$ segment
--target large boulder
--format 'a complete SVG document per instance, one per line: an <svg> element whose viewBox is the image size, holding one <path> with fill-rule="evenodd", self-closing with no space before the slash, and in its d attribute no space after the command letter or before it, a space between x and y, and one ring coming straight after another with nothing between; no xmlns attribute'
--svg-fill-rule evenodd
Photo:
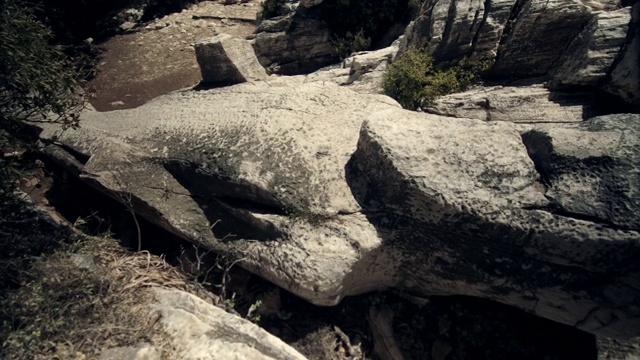
<svg viewBox="0 0 640 360"><path fill-rule="evenodd" d="M299 11L285 16L263 21L258 27L252 44L260 63L272 73L291 75L309 73L328 65L339 60L332 52L329 30L324 22L317 14Z"/></svg>
<svg viewBox="0 0 640 360"><path fill-rule="evenodd" d="M547 188L545 196L549 199L558 213L606 224L616 228L640 229L640 219L634 211L640 208L640 141L640 128L637 115L626 115L623 114L592 118L578 129L556 128L529 131L523 134L523 141Z"/></svg>
<svg viewBox="0 0 640 360"><path fill-rule="evenodd" d="M334 305L345 296L398 287L418 295L463 295L481 297L518 307L534 314L604 336L627 337L640 335L640 232L634 216L640 209L637 199L638 167L632 150L638 148L638 116L604 117L573 127L575 141L551 132L543 143L524 137L514 124L445 117L402 110L396 102L382 95L362 95L330 83L304 83L304 78L295 77L202 91L185 91L164 96L135 109L105 113L88 112L82 115L82 128L62 132L54 125L43 125L42 142L56 141L80 160L81 179L125 203L144 218L189 241L242 259L241 266L318 305ZM580 179L612 189L588 195L597 188L575 185ZM597 201L597 211L588 212L579 205L590 200ZM606 199L607 194L624 194L629 200ZM536 143L547 151L533 151Z"/></svg>
<svg viewBox="0 0 640 360"><path fill-rule="evenodd" d="M203 83L213 85L230 85L250 81L265 80L267 76L266 72L257 59L250 43L245 40L237 38L227 34L221 34L211 38L198 41L195 46L196 57L202 73Z"/></svg>

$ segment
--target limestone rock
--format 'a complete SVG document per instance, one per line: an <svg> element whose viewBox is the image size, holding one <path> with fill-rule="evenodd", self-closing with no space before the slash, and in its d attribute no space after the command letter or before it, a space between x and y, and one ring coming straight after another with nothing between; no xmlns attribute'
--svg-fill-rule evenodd
<svg viewBox="0 0 640 360"><path fill-rule="evenodd" d="M215 85L229 85L249 81L264 80L267 76L265 71L258 61L250 44L245 40L232 37L231 35L221 34L209 39L202 40L196 43L195 47L196 57L202 73L203 83Z"/></svg>
<svg viewBox="0 0 640 360"><path fill-rule="evenodd" d="M636 2L632 10L632 21L629 27L629 31L628 40L623 49L619 62L614 65L610 75L611 79L604 87L606 91L617 95L628 102L636 105L640 105L640 66L638 65L640 62L640 2Z"/></svg>
<svg viewBox="0 0 640 360"><path fill-rule="evenodd" d="M385 251L395 250L394 255L406 262L397 275L408 289L422 289L432 294L461 294L490 298L593 333L633 336L638 333L640 318L638 310L640 270L636 260L640 253L640 238L636 221L629 218L636 208L617 209L621 214L598 215L604 218L629 219L623 226L557 210L545 195L545 190L517 132L511 124L498 122L487 125L468 120L453 120L389 109L369 117L361 132L358 148L349 165L347 178L370 223L374 224L383 240ZM591 140L594 147L608 152L612 132L623 136L627 130L601 127L599 132L588 131L602 120L587 123L580 134ZM607 174L584 159L586 167L577 170L606 184ZM629 175L628 183L638 186L637 169L627 167L621 177ZM630 136L625 149L637 147L640 142L637 137ZM569 297L561 294L576 286L583 289ZM617 154L632 161L634 155L626 150ZM563 312L559 301L568 306Z"/></svg>
<svg viewBox="0 0 640 360"><path fill-rule="evenodd" d="M334 84L304 83L304 77L282 78L203 91L184 91L164 96L133 110L82 113L82 128L63 132L54 124L42 124L41 139L49 142L54 138L84 161L81 179L119 200L128 198L139 216L189 241L212 250L242 257L241 266L316 304L333 305L345 296L400 286L420 295L465 295L491 299L601 336L628 337L640 335L640 238L638 222L631 215L637 212L637 150L637 115L626 115L624 121L611 117L586 122L568 139L561 130L548 130L554 140L550 158L534 155L532 144L547 145L524 137L514 124L454 118L406 111L387 96L359 94ZM605 188L590 195L574 184L586 178L589 184L602 184ZM579 208L591 199L600 202L595 213ZM601 198L606 193L627 196L618 200ZM565 191L563 182L577 191ZM549 168L553 178L543 176Z"/></svg>
<svg viewBox="0 0 640 360"><path fill-rule="evenodd" d="M385 70L388 64L398 51L398 45L395 43L390 46L385 48L373 51L365 51L356 53L344 60L341 64L321 69L307 75L304 82L331 82L348 88L359 93L377 94L382 92L382 81Z"/></svg>
<svg viewBox="0 0 640 360"><path fill-rule="evenodd" d="M162 350L153 346L146 344L142 344L137 346L110 348L101 350L100 360L162 360Z"/></svg>
<svg viewBox="0 0 640 360"><path fill-rule="evenodd" d="M507 86L477 87L464 92L447 95L437 98L433 103L422 110L426 112L447 116L477 119L487 121L507 121L515 123L557 122L559 123L580 122L594 112L592 108L594 104L593 96L587 93L571 92L552 92L540 85L515 87Z"/></svg>
<svg viewBox="0 0 640 360"><path fill-rule="evenodd" d="M578 2L567 0L544 1L540 0L500 0L496 1L462 0L435 1L429 0L423 3L422 14L407 31L402 53L410 46L426 45L437 61L447 61L460 59L467 55L471 55L472 60L488 60L494 63L492 74L501 77L514 77L522 78L546 74L561 55L561 51L578 35L584 23L592 17L586 6Z"/></svg>
<svg viewBox="0 0 640 360"><path fill-rule="evenodd" d="M627 37L628 25L631 19L630 8L624 8L616 11L596 13L564 53L561 65L555 69L551 86L569 86L576 85L598 87L608 74L612 65Z"/></svg>
<svg viewBox="0 0 640 360"><path fill-rule="evenodd" d="M615 10L618 6L609 0L594 1L552 0L505 0L491 1L469 0L451 0L443 1L427 0L423 4L419 17L407 27L400 49L400 54L412 47L426 47L438 63L453 63L465 58L475 61L488 63L491 67L486 77L492 80L509 81L516 79L531 79L538 83L549 79L551 89L569 86L587 86L604 90L636 105L640 94L640 72L638 64L640 43L638 15L629 15L630 7ZM640 6L636 4L633 13L639 13Z"/></svg>
<svg viewBox="0 0 640 360"><path fill-rule="evenodd" d="M191 360L265 359L304 360L306 358L288 345L258 326L235 315L230 314L191 294L178 290L171 289L155 288L157 302L152 310L152 314L160 316L160 322L169 336L167 340L175 350L175 358Z"/></svg>
<svg viewBox="0 0 640 360"><path fill-rule="evenodd" d="M598 360L640 360L640 338L625 340L613 339L600 337L596 337L596 341L598 352Z"/></svg>
<svg viewBox="0 0 640 360"><path fill-rule="evenodd" d="M524 134L522 138L548 189L545 195L560 212L599 223L609 224L613 227L640 229L640 219L637 215L640 211L640 172L640 124L636 115L625 115L621 114L593 118L576 129L559 128L543 130L533 130Z"/></svg>
<svg viewBox="0 0 640 360"><path fill-rule="evenodd" d="M266 24L260 26L253 42L255 53L263 66L270 69L272 73L291 75L309 73L328 65L337 60L332 53L329 31L323 21L312 16L302 16L297 12L276 20L271 20Z"/></svg>

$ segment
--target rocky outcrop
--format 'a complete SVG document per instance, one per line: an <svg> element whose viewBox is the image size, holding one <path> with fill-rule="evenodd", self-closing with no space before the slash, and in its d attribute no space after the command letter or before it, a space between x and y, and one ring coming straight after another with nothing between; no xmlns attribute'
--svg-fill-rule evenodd
<svg viewBox="0 0 640 360"><path fill-rule="evenodd" d="M563 123L578 122L597 114L595 95L589 93L571 92L553 92L541 85L531 86L501 86L477 87L464 92L447 95L437 98L434 102L423 109L426 112L447 116L477 119L487 121L506 121L516 123Z"/></svg>
<svg viewBox="0 0 640 360"><path fill-rule="evenodd" d="M166 341L170 343L175 352L174 356L180 359L207 360L248 359L265 360L269 359L302 360L307 359L288 345L258 326L248 321L214 306L191 294L179 290L155 288L156 301L151 312L151 316L157 316L163 328L168 335Z"/></svg>
<svg viewBox="0 0 640 360"><path fill-rule="evenodd" d="M306 76L305 82L331 82L348 88L359 93L377 94L382 92L382 80L387 66L398 50L397 42L390 46L379 50L358 52L345 59L341 64L318 70Z"/></svg>
<svg viewBox="0 0 640 360"><path fill-rule="evenodd" d="M587 86L596 87L604 81L618 55L619 51L626 41L630 16L630 8L624 8L616 11L596 13L586 25L581 32L573 41L564 53L559 65L554 71L551 86L555 87L568 86Z"/></svg>
<svg viewBox="0 0 640 360"><path fill-rule="evenodd" d="M261 64L271 72L286 75L309 73L335 62L339 59L332 53L329 30L324 22L317 15L309 11L297 11L297 12L281 17L263 21L258 27L253 44L256 54Z"/></svg>
<svg viewBox="0 0 640 360"><path fill-rule="evenodd" d="M637 123L639 117L634 115L610 115L605 117L596 117L583 124L580 129L553 128L544 130L533 130L523 134L523 141L543 181L548 187L545 195L557 211L570 216L607 224L613 228L640 229L640 220L632 211L640 208L639 186L640 176L635 169L640 168L640 127Z"/></svg>
<svg viewBox="0 0 640 360"><path fill-rule="evenodd" d="M620 97L628 102L636 105L640 105L640 66L637 65L640 63L640 2L636 2L632 10L632 20L622 55L617 63L614 64L610 73L610 80L603 85L604 89L609 92Z"/></svg>
<svg viewBox="0 0 640 360"><path fill-rule="evenodd" d="M611 1L585 2L565 0L542 1L538 0L474 1L460 0L436 1L426 0L423 5L420 16L407 28L400 52L404 52L412 46L425 46L439 63L452 63L464 58L492 65L486 77L493 80L508 81L515 79L537 79L538 83L548 80L550 88L555 89L574 86L585 86L606 91L635 104L640 86L637 71L638 59L636 49L640 40L633 39L638 27L629 7L616 10L616 3Z"/></svg>
<svg viewBox="0 0 640 360"><path fill-rule="evenodd" d="M267 75L264 69L259 63L251 46L246 40L235 38L232 35L222 34L211 38L202 40L196 43L195 50L197 60L200 67L204 84L215 85L230 85L250 81L265 80Z"/></svg>
<svg viewBox="0 0 640 360"><path fill-rule="evenodd" d="M135 109L105 113L85 112L81 129L63 132L52 125L43 125L42 141L55 139L84 163L80 163L82 180L134 208L138 216L203 247L243 258L242 266L315 304L334 305L344 296L397 287L419 295L463 295L481 297L518 307L534 314L604 336L627 337L640 335L640 266L640 227L633 216L640 210L637 195L638 115L598 118L566 130L530 131L523 137L514 124L452 118L402 110L396 102L382 95L362 95L332 84L306 83L298 76L204 91L185 91L168 95Z"/></svg>

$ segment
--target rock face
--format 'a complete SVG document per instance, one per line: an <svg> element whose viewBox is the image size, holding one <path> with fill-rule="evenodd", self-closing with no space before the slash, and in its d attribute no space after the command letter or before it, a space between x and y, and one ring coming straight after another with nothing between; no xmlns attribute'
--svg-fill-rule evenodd
<svg viewBox="0 0 640 360"><path fill-rule="evenodd" d="M613 65L610 75L610 81L603 86L609 92L620 97L633 104L640 105L640 66L637 65L640 61L640 2L636 2L632 10L632 21L629 27L630 28L625 46L621 57L618 62Z"/></svg>
<svg viewBox="0 0 640 360"><path fill-rule="evenodd" d="M488 62L492 66L487 77L497 80L536 78L540 81L550 80L550 87L554 89L570 86L586 86L601 89L635 104L640 86L638 71L638 36L637 14L632 19L630 6L616 11L615 1L585 2L566 0L507 0L491 1L457 0L438 1L428 0L423 3L420 16L407 28L400 53L413 46L425 46L438 62L454 62L466 57L474 61ZM634 12L639 12L637 3Z"/></svg>
<svg viewBox="0 0 640 360"><path fill-rule="evenodd" d="M288 345L258 326L250 322L214 306L191 294L182 291L157 288L155 290L157 302L151 313L159 315L160 322L169 336L167 340L175 350L175 354L179 359L208 360L247 359L266 360L270 359L301 360L307 359Z"/></svg>
<svg viewBox="0 0 640 360"><path fill-rule="evenodd" d="M339 60L332 53L329 30L321 19L309 11L296 11L298 12L281 17L263 21L257 29L253 45L256 54L261 64L271 72L286 75L309 73Z"/></svg>
<svg viewBox="0 0 640 360"><path fill-rule="evenodd" d="M82 129L62 132L52 125L43 125L42 140L49 143L53 138L86 162L78 165L83 180L119 200L128 199L138 215L200 246L244 258L240 265L318 305L334 305L344 296L397 287L422 295L466 295L491 299L599 335L615 337L640 336L640 226L638 222L638 134L640 116L630 115L597 118L566 130L529 131L523 136L514 124L445 117L402 110L396 102L382 95L361 95L330 83L306 83L298 76L204 91L187 91L171 94L135 109L105 113L88 112L82 115Z"/></svg>
<svg viewBox="0 0 640 360"><path fill-rule="evenodd" d="M248 42L242 39L235 38L230 35L222 34L209 39L199 41L195 46L196 57L202 73L203 83L214 85L230 85L250 81L265 80L267 75L264 69L259 63L251 46Z"/></svg>
<svg viewBox="0 0 640 360"><path fill-rule="evenodd" d="M612 115L604 117L596 117L583 124L580 129L561 129L533 130L523 134L523 140L529 153L541 175L542 181L549 186L545 195L559 212L575 217L603 223L616 228L640 229L640 219L631 210L640 208L640 174L636 170L640 165L640 128L637 123L639 116L629 115Z"/></svg>
<svg viewBox="0 0 640 360"><path fill-rule="evenodd" d="M385 69L398 50L398 42L380 50L359 52L347 58L339 65L321 69L306 76L305 82L331 82L348 88L359 93L370 94L377 94L382 93L382 81Z"/></svg>
<svg viewBox="0 0 640 360"><path fill-rule="evenodd" d="M578 85L596 87L604 81L621 48L626 41L630 18L630 8L624 8L616 11L595 13L581 32L568 47L561 60L562 65L557 67L553 76L552 86L556 87Z"/></svg>
<svg viewBox="0 0 640 360"><path fill-rule="evenodd" d="M515 123L530 123L555 122L559 123L580 122L596 110L589 109L595 104L591 95L574 92L556 92L552 93L541 85L520 87L507 86L478 87L464 92L447 95L437 98L434 103L422 110L430 113L447 116L478 119L486 121L507 121Z"/></svg>

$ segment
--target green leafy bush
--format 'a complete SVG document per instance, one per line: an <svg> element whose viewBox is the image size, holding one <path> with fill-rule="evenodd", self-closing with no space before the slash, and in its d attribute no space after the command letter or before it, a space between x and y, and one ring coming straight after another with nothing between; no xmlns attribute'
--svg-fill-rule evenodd
<svg viewBox="0 0 640 360"><path fill-rule="evenodd" d="M11 127L26 121L56 122L66 127L74 127L78 125L78 113L84 106L85 102L80 90L82 82L71 60L65 56L61 49L49 43L53 36L51 30L43 24L35 17L33 8L17 0L0 0L0 58L0 126Z"/></svg>
<svg viewBox="0 0 640 360"><path fill-rule="evenodd" d="M439 96L466 90L479 76L486 68L485 64L480 64L463 61L456 65L445 69L437 69L434 65L434 59L423 49L412 48L390 64L384 75L382 84L384 93L395 99L405 108L415 110L424 105L432 102Z"/></svg>

